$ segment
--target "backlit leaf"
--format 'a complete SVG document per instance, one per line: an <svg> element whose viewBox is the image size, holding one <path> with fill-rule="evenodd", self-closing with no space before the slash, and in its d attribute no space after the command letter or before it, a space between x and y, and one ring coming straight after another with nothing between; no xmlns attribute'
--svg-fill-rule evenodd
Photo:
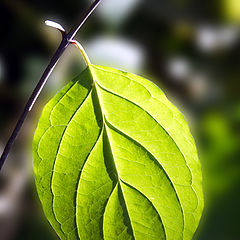
<svg viewBox="0 0 240 240"><path fill-rule="evenodd" d="M110 240L119 239L125 240L129 239L184 240L191 239L198 225L203 206L201 167L197 155L195 144L187 125L181 113L172 105L159 88L149 81L141 77L110 68L92 65L89 67L55 96L44 108L34 139L33 147L34 169L38 193L46 216L61 239L75 240L102 239Z"/></svg>

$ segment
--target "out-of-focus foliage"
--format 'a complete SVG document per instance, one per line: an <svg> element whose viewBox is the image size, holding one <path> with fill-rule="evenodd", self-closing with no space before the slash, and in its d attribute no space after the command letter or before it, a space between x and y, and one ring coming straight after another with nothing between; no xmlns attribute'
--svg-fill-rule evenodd
<svg viewBox="0 0 240 240"><path fill-rule="evenodd" d="M240 147L240 142L239 133L237 135L236 132L237 131L233 125L239 123L238 119L232 114L228 114L224 112L218 112L215 110L214 112L210 112L205 115L201 123L201 134L203 138L203 146L204 150L202 154L203 165L205 170L205 178L206 186L208 194L207 198L211 198L212 204L223 195L234 189L240 181L240 161L238 161L240 154L239 145ZM233 109L234 111L237 109Z"/></svg>
<svg viewBox="0 0 240 240"><path fill-rule="evenodd" d="M222 5L222 9L225 17L227 21L235 23L239 23L240 21L240 4L239 0L222 0L223 4Z"/></svg>
<svg viewBox="0 0 240 240"><path fill-rule="evenodd" d="M239 151L240 127L240 41L239 0L201 0L147 0L132 1L126 14L111 14L126 8L127 1L118 1L119 6L115 9L114 0L103 0L108 9L96 11L82 28L77 37L93 57L97 56L94 60L93 64L102 64L124 69L128 66L128 71L143 74L152 79L172 98L176 99L175 104L189 112L189 120L198 148L203 167L206 205L205 212L195 239L228 240L240 239L239 221L240 209L239 204L240 190L239 167L240 155ZM89 4L89 0L48 1L44 0L0 0L1 37L0 52L0 115L1 143L0 148L4 145L27 98L58 43L61 36L53 30L44 26L44 19L56 20L69 29ZM19 180L10 181L13 177L26 172L19 169L25 169L26 162L31 162L31 156L27 158L24 149L29 141L29 146L42 107L59 89L83 68L83 62L77 50L70 47L54 72L23 130L0 177L1 188L0 193L0 239L41 239L45 238L54 239L54 235L49 234L52 230L44 220L38 218L42 213L36 202L37 197L33 194L34 188L29 187L26 191L29 180L23 178L21 187L14 186ZM129 49L130 55L121 49L125 46ZM9 210L18 205L18 211ZM104 55L104 45L107 50ZM23 190L16 193L16 189Z"/></svg>

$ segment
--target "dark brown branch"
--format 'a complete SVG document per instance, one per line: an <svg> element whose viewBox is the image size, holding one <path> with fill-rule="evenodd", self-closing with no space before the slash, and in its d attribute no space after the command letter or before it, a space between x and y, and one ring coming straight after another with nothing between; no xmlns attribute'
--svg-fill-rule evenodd
<svg viewBox="0 0 240 240"><path fill-rule="evenodd" d="M58 48L50 61L38 83L35 88L26 105L8 141L1 156L0 161L0 171L6 159L7 158L11 148L18 135L21 128L27 116L27 115L31 110L34 104L42 90L50 74L51 74L60 58L63 53L68 46L74 38L77 33L81 27L85 22L90 15L95 9L102 0L95 0L88 10L77 25L71 29L69 33L67 34L63 34L63 37L61 42Z"/></svg>

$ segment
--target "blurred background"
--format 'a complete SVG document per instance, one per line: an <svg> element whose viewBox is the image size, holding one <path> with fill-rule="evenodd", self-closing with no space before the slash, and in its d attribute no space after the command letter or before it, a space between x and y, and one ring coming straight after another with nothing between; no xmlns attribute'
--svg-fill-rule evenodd
<svg viewBox="0 0 240 240"><path fill-rule="evenodd" d="M199 156L202 163L204 179L205 207L203 216L195 238L199 240L240 240L240 208L239 204L240 192L240 0L130 0L103 0L103 2L79 32L76 38L81 42L93 63L110 66L138 74L150 79L160 86L172 102L183 112L187 119L198 147ZM55 30L44 25L44 20L50 19L60 23L68 30L81 16L93 1L87 0L64 0L60 1L44 0L0 0L0 24L1 28L0 43L0 153L4 146L30 94L61 40L61 35ZM0 175L0 240L58 239L43 214L36 192L32 170L31 143L35 129L43 107L61 88L85 67L84 62L78 50L71 45L64 54L30 114Z"/></svg>

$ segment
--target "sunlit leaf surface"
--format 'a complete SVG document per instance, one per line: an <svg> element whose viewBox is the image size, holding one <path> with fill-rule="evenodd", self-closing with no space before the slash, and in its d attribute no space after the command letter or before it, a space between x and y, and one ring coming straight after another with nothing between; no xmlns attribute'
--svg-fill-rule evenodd
<svg viewBox="0 0 240 240"><path fill-rule="evenodd" d="M35 178L39 196L46 216L61 239L79 239L83 240L114 239L154 239L159 240L163 239L176 240L191 239L198 225L203 206L201 167L198 159L195 145L186 123L182 115L168 100L159 88L144 78L110 68L90 65L87 69L71 82L50 101L44 109L34 138L33 149Z"/></svg>

